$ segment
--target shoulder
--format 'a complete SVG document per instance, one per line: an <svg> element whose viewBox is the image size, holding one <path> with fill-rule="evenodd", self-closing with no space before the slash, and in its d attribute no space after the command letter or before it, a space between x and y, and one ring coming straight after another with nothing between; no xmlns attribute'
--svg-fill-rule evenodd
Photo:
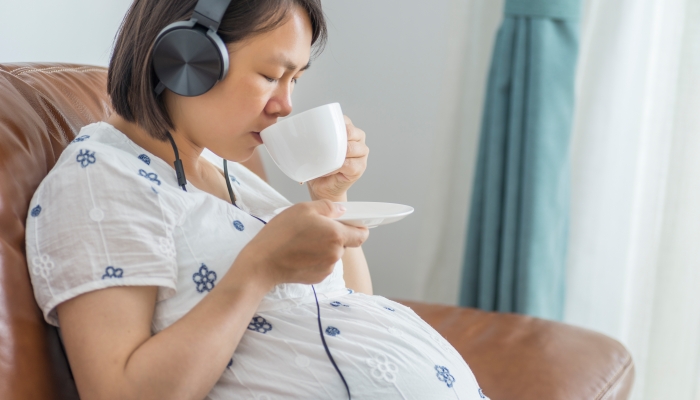
<svg viewBox="0 0 700 400"><path fill-rule="evenodd" d="M139 154L138 149L130 145L124 136L109 124L103 122L99 122L84 126L76 137L64 150L52 169L42 182L37 190L39 192L47 189L60 190L66 194L72 190L77 190L91 186L100 186L107 190L127 190L132 186L150 187L149 174L155 175L150 170L150 157L145 154Z"/></svg>
<svg viewBox="0 0 700 400"><path fill-rule="evenodd" d="M84 169L93 166L121 169L137 166L150 165L150 157L145 154L139 155L138 149L129 145L128 139L109 124L102 122L98 122L84 127L70 144L64 150L52 171L74 170L78 167Z"/></svg>
<svg viewBox="0 0 700 400"><path fill-rule="evenodd" d="M109 132L111 125L98 123L86 126L64 150L56 164L40 184L32 197L27 223L28 228L34 223L34 214L41 213L43 221L56 229L61 226L70 231L88 211L99 209L101 212L94 211L90 218L100 215L108 209L131 218L141 218L149 214L160 216L164 210L168 216L173 211L171 202L161 201L159 196L162 178L154 172L150 165L139 158L138 148L133 148L118 131Z"/></svg>

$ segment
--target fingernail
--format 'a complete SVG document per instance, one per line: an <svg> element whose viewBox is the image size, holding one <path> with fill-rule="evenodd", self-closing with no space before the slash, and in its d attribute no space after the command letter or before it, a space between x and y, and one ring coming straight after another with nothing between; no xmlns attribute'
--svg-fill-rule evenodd
<svg viewBox="0 0 700 400"><path fill-rule="evenodd" d="M341 204L336 204L338 210L342 212L345 212L346 211L346 207Z"/></svg>

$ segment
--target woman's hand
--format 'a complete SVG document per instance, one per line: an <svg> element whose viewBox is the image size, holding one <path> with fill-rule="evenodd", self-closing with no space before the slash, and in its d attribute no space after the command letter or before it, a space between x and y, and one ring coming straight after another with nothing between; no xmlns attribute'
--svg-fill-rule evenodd
<svg viewBox="0 0 700 400"><path fill-rule="evenodd" d="M346 116L344 116L346 124L348 142L346 158L344 163L340 169L331 173L308 182L309 190L312 200L326 199L336 202L342 202L347 201L347 191L362 175L366 169L369 149L365 143L365 132L353 125L351 120Z"/></svg>
<svg viewBox="0 0 700 400"><path fill-rule="evenodd" d="M279 283L298 283L311 284L320 282L333 271L334 264L343 256L346 247L358 247L368 238L368 229L349 226L330 219L341 216L345 210L328 200L317 201L297 204L284 211L270 221L251 241L243 250L233 266L242 268L254 276L257 282L261 282L269 289Z"/></svg>

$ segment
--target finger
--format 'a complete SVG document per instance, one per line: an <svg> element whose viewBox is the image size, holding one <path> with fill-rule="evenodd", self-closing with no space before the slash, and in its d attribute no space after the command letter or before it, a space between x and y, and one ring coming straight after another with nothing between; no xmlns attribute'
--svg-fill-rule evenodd
<svg viewBox="0 0 700 400"><path fill-rule="evenodd" d="M324 199L306 203L302 203L309 207L310 211L331 218L336 218L342 216L345 212L345 207L343 206Z"/></svg>
<svg viewBox="0 0 700 400"><path fill-rule="evenodd" d="M340 174L355 173L358 171L364 171L366 168L366 157L355 157L351 158L346 158L340 168L325 175L319 177L313 180L314 182L318 179L326 178L332 176Z"/></svg>
<svg viewBox="0 0 700 400"><path fill-rule="evenodd" d="M348 141L364 142L365 141L366 135L364 131L352 125L347 125L347 135Z"/></svg>
<svg viewBox="0 0 700 400"><path fill-rule="evenodd" d="M369 235L369 230L365 227L361 228L343 224L341 223L342 226L341 231L344 243L344 247L358 247L362 245L367 239Z"/></svg>
<svg viewBox="0 0 700 400"><path fill-rule="evenodd" d="M331 172L327 174L323 175L318 178L314 179L314 180L322 178L325 178L336 174L337 173L338 173L337 169L336 171Z"/></svg>
<svg viewBox="0 0 700 400"><path fill-rule="evenodd" d="M325 178L336 174L340 171L338 170L331 172L327 174L323 175L318 178L314 179L314 182L316 179Z"/></svg>
<svg viewBox="0 0 700 400"><path fill-rule="evenodd" d="M363 174L366 169L366 158L349 158L344 161L343 166L336 172L345 176L349 179L354 181L354 180Z"/></svg>
<svg viewBox="0 0 700 400"><path fill-rule="evenodd" d="M369 148L364 143L358 142L348 142L347 149L346 158L361 158L367 156L369 152Z"/></svg>
<svg viewBox="0 0 700 400"><path fill-rule="evenodd" d="M344 115L344 120L346 125L352 125L352 122L350 118L346 115Z"/></svg>

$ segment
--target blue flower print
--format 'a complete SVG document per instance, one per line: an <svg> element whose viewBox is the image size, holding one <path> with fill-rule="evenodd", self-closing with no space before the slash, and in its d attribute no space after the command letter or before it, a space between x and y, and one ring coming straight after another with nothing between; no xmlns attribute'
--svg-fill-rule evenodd
<svg viewBox="0 0 700 400"><path fill-rule="evenodd" d="M88 165L93 164L96 162L95 152L89 152L91 151L85 149L81 149L76 157L76 161L81 164L81 167L86 168Z"/></svg>
<svg viewBox="0 0 700 400"><path fill-rule="evenodd" d="M81 136L76 138L70 143L82 142L90 138L90 136L88 135L83 135Z"/></svg>
<svg viewBox="0 0 700 400"><path fill-rule="evenodd" d="M350 307L349 305L341 303L342 302L336 301L334 301L330 303L331 306L336 307L344 306L345 307Z"/></svg>
<svg viewBox="0 0 700 400"><path fill-rule="evenodd" d="M102 279L111 278L120 278L123 276L123 272L122 268L115 268L112 266L108 266L105 271L105 273L102 277Z"/></svg>
<svg viewBox="0 0 700 400"><path fill-rule="evenodd" d="M450 374L449 369L443 366L436 365L434 370L438 371L436 375L440 381L445 382L448 388L452 388L455 381L455 378Z"/></svg>
<svg viewBox="0 0 700 400"><path fill-rule="evenodd" d="M264 317L258 316L253 318L249 324L248 330L250 330L265 334L273 329L270 323L266 321Z"/></svg>
<svg viewBox="0 0 700 400"><path fill-rule="evenodd" d="M230 368L233 364L233 360L232 357L227 365L227 368Z"/></svg>
<svg viewBox="0 0 700 400"><path fill-rule="evenodd" d="M236 183L240 186L241 185L240 181L237 180L235 176L229 174L229 179L230 177L231 182L235 182Z"/></svg>
<svg viewBox="0 0 700 400"><path fill-rule="evenodd" d="M139 175L148 179L153 182L158 183L156 184L161 185L161 181L158 179L158 175L152 172L149 173L142 169L139 170Z"/></svg>
<svg viewBox="0 0 700 400"><path fill-rule="evenodd" d="M243 231L245 228L242 222L238 220L235 220L233 223L234 227L239 231Z"/></svg>
<svg viewBox="0 0 700 400"><path fill-rule="evenodd" d="M480 398L486 398L486 397L483 393L483 391L480 387L478 391Z"/></svg>
<svg viewBox="0 0 700 400"><path fill-rule="evenodd" d="M355 292L351 289L346 289L348 290L348 294L352 294Z"/></svg>
<svg viewBox="0 0 700 400"><path fill-rule="evenodd" d="M156 194L160 194L159 193L154 187L151 187L152 191Z"/></svg>
<svg viewBox="0 0 700 400"><path fill-rule="evenodd" d="M392 312L396 312L394 311L396 310L390 307L387 307L385 306L384 308Z"/></svg>
<svg viewBox="0 0 700 400"><path fill-rule="evenodd" d="M37 217L41 213L42 209L40 205L38 205L32 209L30 215L33 217Z"/></svg>
<svg viewBox="0 0 700 400"><path fill-rule="evenodd" d="M149 166L151 162L151 160L149 156L145 154L142 154L137 157Z"/></svg>
<svg viewBox="0 0 700 400"><path fill-rule="evenodd" d="M196 284L196 288L198 292L202 293L205 291L210 292L214 288L217 275L215 271L209 271L207 266L205 264L201 264L199 271L193 274L193 280Z"/></svg>
<svg viewBox="0 0 700 400"><path fill-rule="evenodd" d="M341 333L340 332L338 328L332 326L328 326L325 331L327 335L334 336L335 336Z"/></svg>

